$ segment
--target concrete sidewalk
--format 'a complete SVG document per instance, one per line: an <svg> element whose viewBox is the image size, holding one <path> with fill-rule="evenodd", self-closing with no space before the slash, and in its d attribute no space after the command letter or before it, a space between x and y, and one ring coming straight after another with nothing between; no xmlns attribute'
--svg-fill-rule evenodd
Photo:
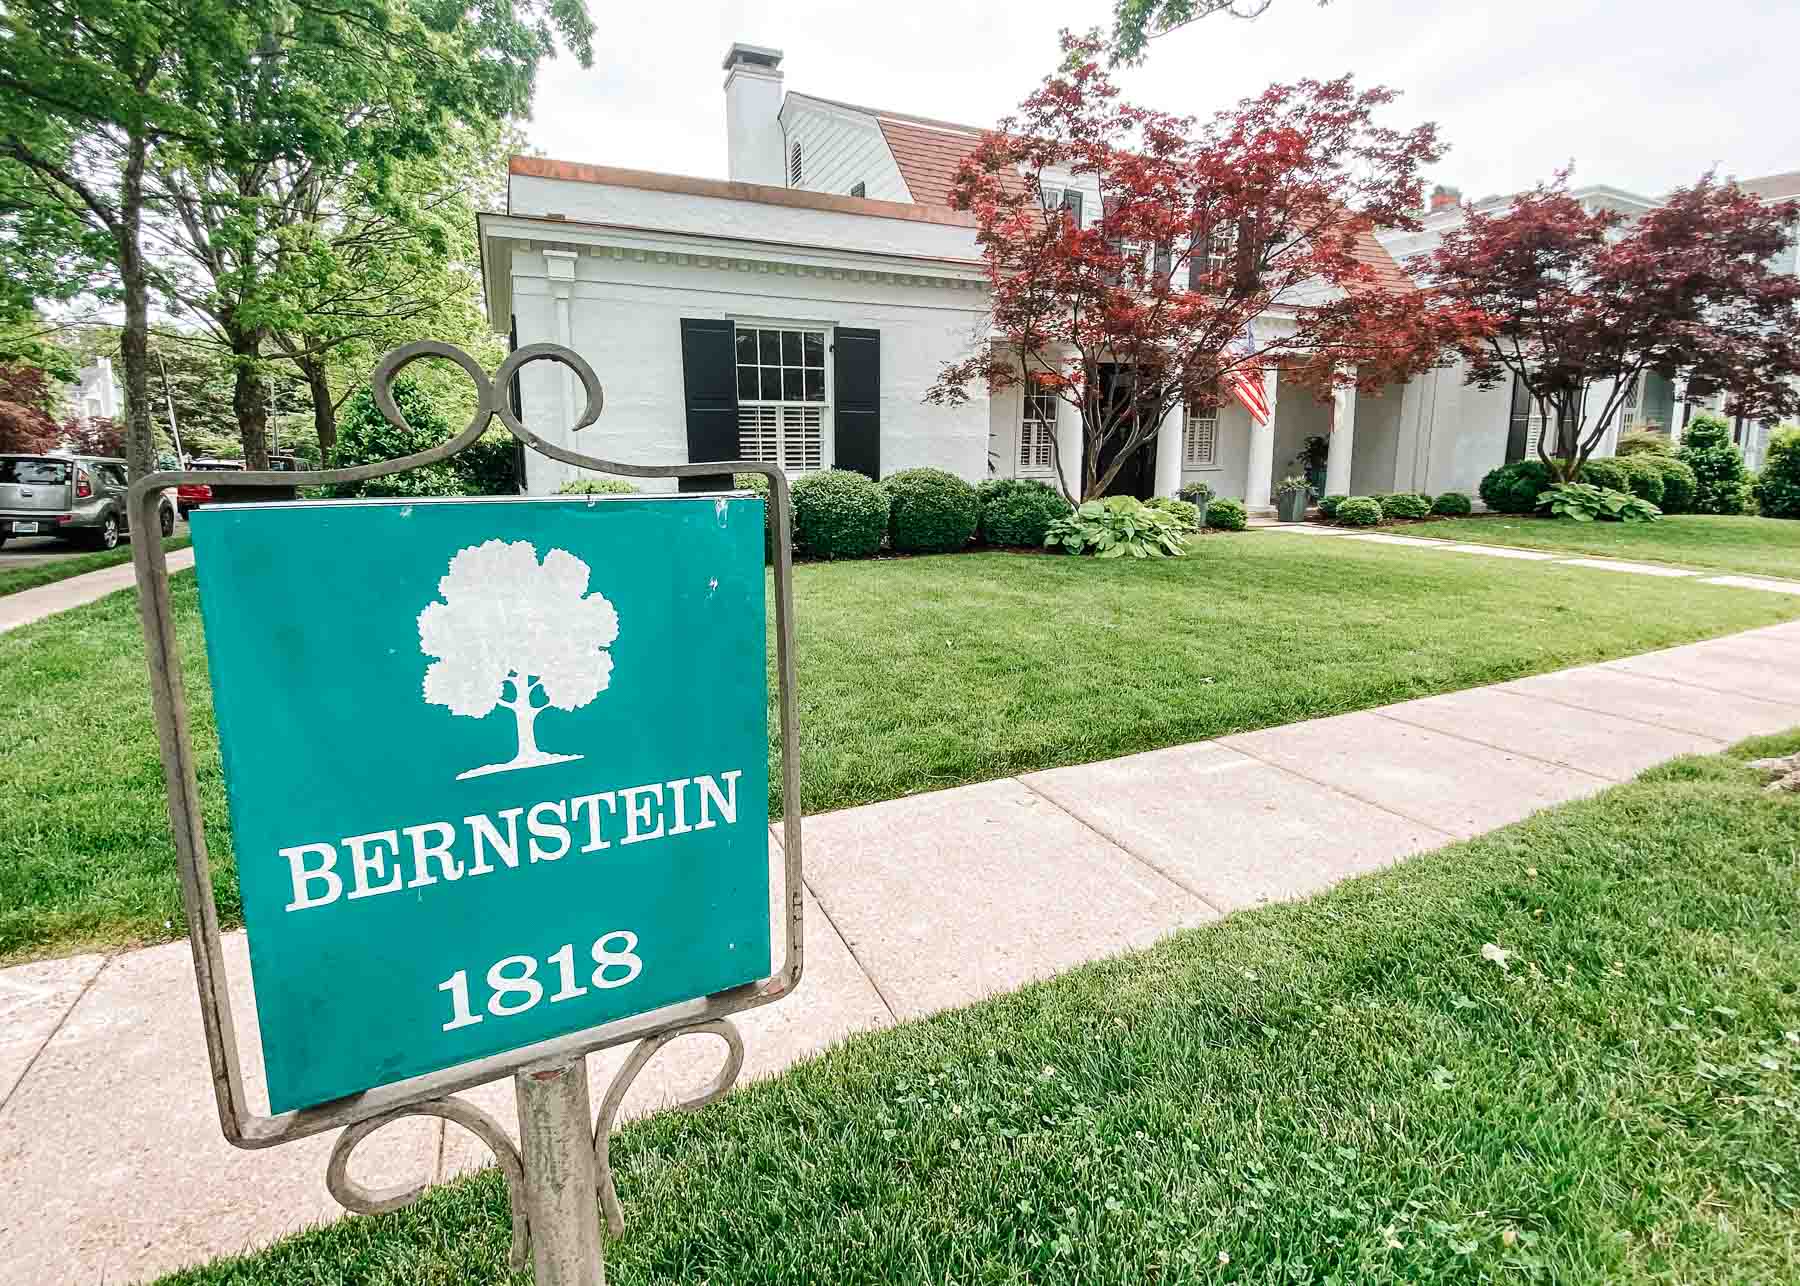
<svg viewBox="0 0 1800 1286"><path fill-rule="evenodd" d="M115 592L135 586L135 566L128 562L0 597L0 634L57 613L80 606ZM166 553L166 564L171 573L194 566L194 550L188 547Z"/></svg>
<svg viewBox="0 0 1800 1286"><path fill-rule="evenodd" d="M794 999L743 1017L748 1077L770 1074L853 1033L933 1013L1270 901L1306 895L1342 879L1599 791L1669 757L1800 724L1800 621L1667 651L1208 742L911 797L806 819L807 977ZM0 970L0 1284L134 1280L250 1247L341 1213L323 1186L329 1135L265 1152L238 1152L222 1142L213 1106L186 942L110 956L91 955ZM443 1179L486 1161L481 1145L436 1121L406 1120L365 1142L352 1168L365 1183ZM699 1037L675 1042L641 1076L626 1109L641 1112L696 1090L719 1064L719 1042ZM246 1056L258 1049L241 933L226 939ZM512 1086L503 1081L468 1095L511 1126ZM595 1101L626 1051L592 1058Z"/></svg>

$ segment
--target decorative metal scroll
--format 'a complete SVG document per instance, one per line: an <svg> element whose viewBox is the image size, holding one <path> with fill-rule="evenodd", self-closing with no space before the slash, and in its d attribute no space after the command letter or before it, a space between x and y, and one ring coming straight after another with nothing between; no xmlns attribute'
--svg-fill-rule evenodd
<svg viewBox="0 0 1800 1286"><path fill-rule="evenodd" d="M511 408L505 391L522 368L540 359L566 365L580 379L586 403L571 433L596 423L605 402L599 378L582 356L560 345L534 344L512 352L490 378L471 355L447 343L419 340L386 353L370 376L375 403L391 425L407 427L393 396L393 380L409 363L432 356L455 362L474 384L477 405L467 425L447 442L401 458L344 468L307 471L162 471L136 481L130 491L132 530L152 532L162 491L184 483L233 488L332 488L433 465L470 446L497 416L515 438L546 457L581 468L628 477L709 477L729 473L755 473L768 479L775 595L782 787L786 954L780 969L760 981L301 1110L265 1116L249 1106L229 994L189 730L178 640L172 617L165 552L158 541L132 541L153 705L215 1095L223 1133L234 1146L257 1150L342 1127L329 1158L326 1186L345 1208L362 1213L390 1212L420 1199L428 1184L370 1190L349 1177L350 1155L366 1137L404 1116L433 1116L463 1126L491 1147L509 1183L513 1214L513 1267L530 1262L521 1152L494 1118L454 1094L538 1064L570 1060L616 1044L639 1042L604 1097L594 1137L599 1191L614 1236L624 1225L609 1163L609 1133L630 1085L658 1051L683 1034L713 1034L728 1046L724 1066L702 1094L677 1105L691 1111L715 1100L734 1084L743 1064L743 1041L728 1016L781 999L799 985L804 959L798 736L796 713L789 488L780 467L750 460L656 465L607 460L561 447L525 426Z"/></svg>

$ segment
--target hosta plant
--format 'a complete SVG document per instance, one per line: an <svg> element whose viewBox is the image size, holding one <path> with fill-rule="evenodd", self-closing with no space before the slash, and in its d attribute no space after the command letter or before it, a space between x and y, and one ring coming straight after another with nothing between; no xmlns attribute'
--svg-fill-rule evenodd
<svg viewBox="0 0 1800 1286"><path fill-rule="evenodd" d="M1658 507L1634 495L1588 483L1558 483L1538 495L1538 507L1549 511L1552 516L1565 517L1580 522L1603 520L1630 522L1657 520L1662 514Z"/></svg>
<svg viewBox="0 0 1800 1286"><path fill-rule="evenodd" d="M1047 547L1059 547L1072 554L1092 553L1102 558L1116 558L1128 555L1138 558L1159 558L1186 553L1186 534L1182 520L1174 514L1146 505L1132 497L1115 496L1084 502L1071 513L1051 523L1044 542Z"/></svg>

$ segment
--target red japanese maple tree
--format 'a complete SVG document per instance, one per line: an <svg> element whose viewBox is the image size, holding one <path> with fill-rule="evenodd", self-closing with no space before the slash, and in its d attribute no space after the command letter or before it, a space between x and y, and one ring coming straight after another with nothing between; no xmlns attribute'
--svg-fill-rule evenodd
<svg viewBox="0 0 1800 1286"><path fill-rule="evenodd" d="M53 449L61 439L61 430L51 413L55 400L47 375L41 368L24 363L0 364L0 452L34 454Z"/></svg>
<svg viewBox="0 0 1800 1286"><path fill-rule="evenodd" d="M1274 86L1206 123L1124 103L1103 66L1099 39L1063 33L1064 63L964 160L954 180L952 204L974 213L991 287L991 325L969 356L944 366L926 401L957 405L974 385L995 392L1018 386L1051 393L1080 413L1084 439L1080 499L1102 496L1134 455L1154 442L1165 415L1179 405L1217 406L1226 375L1275 363L1322 394L1347 382L1372 389L1438 363L1449 346L1467 341L1475 316L1411 286L1384 283L1358 253L1375 226L1415 229L1422 198L1421 168L1442 155L1433 125L1397 132L1373 119L1396 95L1384 88L1357 90L1349 78ZM1081 221L1045 194L1098 183L1099 217ZM1126 396L1109 383L1108 369L1131 372ZM1253 321L1257 351L1241 343Z"/></svg>
<svg viewBox="0 0 1800 1286"><path fill-rule="evenodd" d="M1690 396L1726 391L1728 413L1764 419L1789 414L1800 406L1800 279L1771 265L1796 235L1800 203L1767 204L1708 173L1632 223L1613 210L1589 211L1565 190L1566 172L1494 213L1473 212L1435 250L1430 275L1443 294L1488 318L1484 335L1466 346L1468 382L1488 387L1511 374L1522 383L1549 429L1539 437L1538 455L1559 478L1574 480L1646 369L1686 383Z"/></svg>

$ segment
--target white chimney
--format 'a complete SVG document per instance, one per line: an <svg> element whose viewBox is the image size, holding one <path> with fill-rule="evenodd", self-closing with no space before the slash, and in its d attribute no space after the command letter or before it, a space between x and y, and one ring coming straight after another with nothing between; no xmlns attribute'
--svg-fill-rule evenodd
<svg viewBox="0 0 1800 1286"><path fill-rule="evenodd" d="M725 84L729 164L730 180L778 186L786 186L783 131L779 118L783 97L782 51L739 42L732 45L722 64L727 73Z"/></svg>

